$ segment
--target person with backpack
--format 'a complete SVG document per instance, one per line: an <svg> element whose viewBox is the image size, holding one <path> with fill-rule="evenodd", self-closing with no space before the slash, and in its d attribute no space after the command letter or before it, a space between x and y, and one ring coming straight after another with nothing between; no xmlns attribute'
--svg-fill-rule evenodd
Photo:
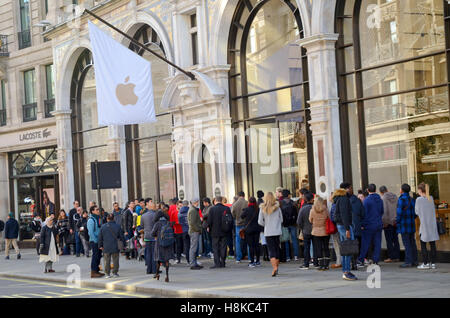
<svg viewBox="0 0 450 318"><path fill-rule="evenodd" d="M190 263L189 255L190 245L189 228L188 219L189 205L189 201L184 200L181 207L178 212L177 223L181 229L181 233L175 233L175 237L177 242L176 247L177 245L177 264L181 264L181 257L184 253L188 266Z"/></svg>
<svg viewBox="0 0 450 318"><path fill-rule="evenodd" d="M272 277L278 276L278 272L280 260L280 237L282 234L282 228L283 216L280 208L279 207L279 203L275 197L272 192L268 192L264 199L264 203L260 205L260 210L258 220L258 224L264 227L264 234L267 244L269 252L269 256L272 267Z"/></svg>
<svg viewBox="0 0 450 318"><path fill-rule="evenodd" d="M143 227L144 231L145 252L146 272L148 274L156 274L156 260L153 258L156 241L151 234L155 223L155 217L157 213L156 205L149 197L145 201L146 208L141 218L141 226Z"/></svg>
<svg viewBox="0 0 450 318"><path fill-rule="evenodd" d="M384 212L382 220L387 250L388 258L384 260L385 263L400 262L400 247L398 238L398 234L396 230L396 223L397 207L398 197L393 193L388 191L387 186L381 186L379 189L383 202Z"/></svg>
<svg viewBox="0 0 450 318"><path fill-rule="evenodd" d="M227 249L226 240L227 236L232 232L233 224L233 220L230 208L224 205L222 196L216 196L215 201L215 206L211 207L209 211L207 220L209 232L211 234L214 259L214 266L210 267L212 269L220 268L224 268L226 264L226 247Z"/></svg>
<svg viewBox="0 0 450 318"><path fill-rule="evenodd" d="M329 242L330 237L327 233L326 228L326 222L329 217L329 213L326 204L325 200L319 196L316 196L313 207L311 208L309 216L309 220L312 225L312 229L311 233L312 237L314 250L314 254L316 258L319 265L318 270L322 271L330 269L329 268L330 257Z"/></svg>
<svg viewBox="0 0 450 318"><path fill-rule="evenodd" d="M122 241L125 246L125 238L123 234L119 225L114 222L114 214L107 214L107 223L102 225L99 232L98 239L98 247L103 253L105 270L106 276L104 278L119 277L118 273L119 269L119 259L120 253L119 249L118 240ZM113 262L113 276L110 275L111 271L111 257Z"/></svg>
<svg viewBox="0 0 450 318"><path fill-rule="evenodd" d="M236 259L236 263L240 263L243 257L244 252L247 247L245 240L241 240L240 233L241 229L245 226L245 221L241 217L244 209L248 207L248 203L245 199L245 193L241 191L238 194L238 198L233 204L231 208L231 212L233 217L235 221L235 238L236 254L235 252Z"/></svg>
<svg viewBox="0 0 450 318"><path fill-rule="evenodd" d="M248 207L243 210L241 217L245 222L244 231L245 229L245 240L249 246L249 258L250 262L248 266L252 268L261 266L260 261L260 255L259 244L260 234L264 229L258 224L259 208L257 204L256 198L250 196Z"/></svg>
<svg viewBox="0 0 450 318"><path fill-rule="evenodd" d="M417 216L415 212L415 201L409 194L412 188L407 184L403 184L401 187L401 194L398 200L397 213L397 217L396 221L397 225L397 232L401 234L403 243L405 248L405 262L399 267L404 268L418 266L418 256L416 243L415 236L416 229L415 224L415 219Z"/></svg>
<svg viewBox="0 0 450 318"><path fill-rule="evenodd" d="M173 228L171 222L169 222L169 217L167 213L160 210L158 210L154 218L155 222L154 226L151 233L152 237L156 238L156 243L154 251L154 258L157 262L156 274L154 276L158 281L160 277L160 267L162 263L166 270L166 275L165 282L169 282L169 274L170 260L174 258L174 246L175 238ZM164 210L168 211L169 207L166 206Z"/></svg>
<svg viewBox="0 0 450 318"><path fill-rule="evenodd" d="M333 246L336 256L336 263L331 265L331 268L334 269L341 268L342 266L341 262L342 258L340 253L339 238L339 233L338 230L335 234L331 234L331 236L333 242ZM334 216L336 209L336 205L333 201L333 191L330 195L329 203L330 209L329 207L331 221L335 224L337 230L337 226L335 221Z"/></svg>
<svg viewBox="0 0 450 318"><path fill-rule="evenodd" d="M8 260L10 259L9 254L10 245L12 244L15 250L17 255L17 259L20 259L21 257L20 251L19 247L17 243L17 239L19 234L19 224L15 218L14 219L14 214L15 213L11 212L8 215L8 219L6 223L4 228L5 232L5 252L6 256L5 259Z"/></svg>
<svg viewBox="0 0 450 318"><path fill-rule="evenodd" d="M297 222L298 213L294 203L290 198L291 194L287 188L282 191L283 200L281 202L281 208L283 215L283 226L289 233L293 248L294 260L297 261L299 256L299 246L296 220ZM289 240L286 243L286 260L290 262L290 251Z"/></svg>
<svg viewBox="0 0 450 318"><path fill-rule="evenodd" d="M102 255L102 251L99 249L98 242L98 238L100 230L101 221L100 220L100 212L99 208L94 204L90 209L90 214L89 218L87 222L87 226L89 237L89 241L90 247L92 251L91 266L91 278L97 278L102 277L106 274L100 272L100 268L99 267Z"/></svg>
<svg viewBox="0 0 450 318"><path fill-rule="evenodd" d="M429 184L422 183L418 185L418 192L419 196L416 201L415 210L416 215L420 218L420 225L419 232L423 263L416 268L420 269L436 269L436 243L439 239L439 235L437 227L435 206L434 203L433 198L430 194ZM431 253L428 252L427 247L427 243L429 243L431 249Z"/></svg>
<svg viewBox="0 0 450 318"><path fill-rule="evenodd" d="M304 250L304 261L303 265L298 268L302 269L306 269L305 270L309 269L310 261L311 257L312 229L312 225L309 220L310 212L313 206L314 196L312 193L308 192L302 196L305 202L298 215L297 222L298 226L301 231L303 236ZM320 268L316 256L313 263L315 268Z"/></svg>
<svg viewBox="0 0 450 318"><path fill-rule="evenodd" d="M31 229L33 230L34 234L34 238L36 241L36 247L37 255L39 255L40 241L40 234L42 227L42 221L39 214L35 213L33 221L31 223Z"/></svg>

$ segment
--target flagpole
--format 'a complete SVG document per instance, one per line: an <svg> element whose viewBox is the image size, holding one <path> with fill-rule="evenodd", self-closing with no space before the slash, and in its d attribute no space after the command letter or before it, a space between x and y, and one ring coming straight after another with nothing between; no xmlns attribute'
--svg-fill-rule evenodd
<svg viewBox="0 0 450 318"><path fill-rule="evenodd" d="M128 39L134 44L147 51L151 53L157 57L178 70L188 76L191 80L195 80L195 75L190 72L188 72L184 70L180 67L158 54L139 42L134 39L130 36L106 21L89 10L87 9L86 8L84 12L86 12L92 16L108 26L118 32L122 35Z"/></svg>

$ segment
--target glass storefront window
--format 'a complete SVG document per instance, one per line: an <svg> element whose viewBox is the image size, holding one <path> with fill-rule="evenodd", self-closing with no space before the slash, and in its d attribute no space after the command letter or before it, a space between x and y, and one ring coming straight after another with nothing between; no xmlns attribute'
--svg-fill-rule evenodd
<svg viewBox="0 0 450 318"><path fill-rule="evenodd" d="M426 0L392 1L380 4L379 0L363 0L361 5L360 14L360 38L362 62L362 66L366 67L402 59L410 58L421 55L445 49L445 37L442 0Z"/></svg>
<svg viewBox="0 0 450 318"><path fill-rule="evenodd" d="M150 197L156 201L157 195L157 184L155 181L157 174L156 142L150 139L139 140L139 156L140 160L139 162L140 168L142 193L142 197Z"/></svg>
<svg viewBox="0 0 450 318"><path fill-rule="evenodd" d="M175 167L172 156L172 145L170 140L161 140L157 142L158 154L158 170L160 186L160 200L166 202L170 199L176 197L175 171Z"/></svg>
<svg viewBox="0 0 450 318"><path fill-rule="evenodd" d="M246 54L247 72L248 92L249 94L274 88L302 82L302 72L301 49L295 42L298 38L297 27L294 16L291 11L287 6L282 6L276 1L268 1L258 12L250 27L250 33L247 39L247 50Z"/></svg>

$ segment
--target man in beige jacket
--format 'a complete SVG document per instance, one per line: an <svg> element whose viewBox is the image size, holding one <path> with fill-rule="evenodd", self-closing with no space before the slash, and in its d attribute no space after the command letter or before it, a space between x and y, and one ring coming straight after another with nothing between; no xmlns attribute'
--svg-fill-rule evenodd
<svg viewBox="0 0 450 318"><path fill-rule="evenodd" d="M245 193L241 191L238 194L238 200L232 205L231 212L234 219L236 227L235 226L236 246L236 263L240 263L243 256L242 248L247 248L247 244L244 243L246 242L242 240L243 246L241 246L241 239L239 235L239 231L244 227L245 221L241 217L243 210L248 207L248 202L245 198Z"/></svg>

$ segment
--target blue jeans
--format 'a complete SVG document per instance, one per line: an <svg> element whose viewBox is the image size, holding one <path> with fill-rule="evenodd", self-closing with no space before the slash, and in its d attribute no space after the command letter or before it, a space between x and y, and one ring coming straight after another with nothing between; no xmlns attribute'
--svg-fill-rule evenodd
<svg viewBox="0 0 450 318"><path fill-rule="evenodd" d="M362 241L360 253L358 260L361 262L364 262L364 258L366 257L371 244L373 242L374 247L373 254L373 259L374 263L378 263L380 258L381 247L382 231L381 229L371 230L373 229L366 229L362 230Z"/></svg>
<svg viewBox="0 0 450 318"><path fill-rule="evenodd" d="M393 225L388 225L384 230L385 237L386 241L388 256L391 259L399 259L400 257L400 249L398 237L398 233L396 231L396 227L392 226Z"/></svg>
<svg viewBox="0 0 450 318"><path fill-rule="evenodd" d="M299 244L297 234L297 227L295 226L290 226L286 229L288 229L290 234L291 240L293 246L293 250L294 256L298 257L299 255ZM290 253L288 250L290 249L288 248L287 249L287 256L288 258ZM287 244L287 248L289 246L288 245L290 244Z"/></svg>
<svg viewBox="0 0 450 318"><path fill-rule="evenodd" d="M209 233L204 229L202 231L203 253L203 255L206 256L212 251L211 242L211 238Z"/></svg>
<svg viewBox="0 0 450 318"><path fill-rule="evenodd" d="M75 231L75 251L77 255L81 253L85 253L84 250L78 231Z"/></svg>
<svg viewBox="0 0 450 318"><path fill-rule="evenodd" d="M236 260L239 261L242 259L243 255L242 256L241 243L241 239L239 235L240 228L241 229L245 227L243 226L236 226L235 229L235 237L236 255Z"/></svg>
<svg viewBox="0 0 450 318"><path fill-rule="evenodd" d="M405 263L408 264L415 264L417 263L418 255L415 237L415 233L402 233L402 240L405 247Z"/></svg>
<svg viewBox="0 0 450 318"><path fill-rule="evenodd" d="M342 261L341 261L344 274L345 273L347 273L351 271L351 262L352 256L341 256ZM339 234L339 237L341 241L347 240L346 234L346 230L344 226L345 225L340 225L338 224L337 226ZM354 240L353 226L350 226L350 240Z"/></svg>
<svg viewBox="0 0 450 318"><path fill-rule="evenodd" d="M156 272L156 262L154 259L154 250L156 242L154 241L146 241L145 244L146 244L145 249L145 260L147 268L147 274L155 274Z"/></svg>

